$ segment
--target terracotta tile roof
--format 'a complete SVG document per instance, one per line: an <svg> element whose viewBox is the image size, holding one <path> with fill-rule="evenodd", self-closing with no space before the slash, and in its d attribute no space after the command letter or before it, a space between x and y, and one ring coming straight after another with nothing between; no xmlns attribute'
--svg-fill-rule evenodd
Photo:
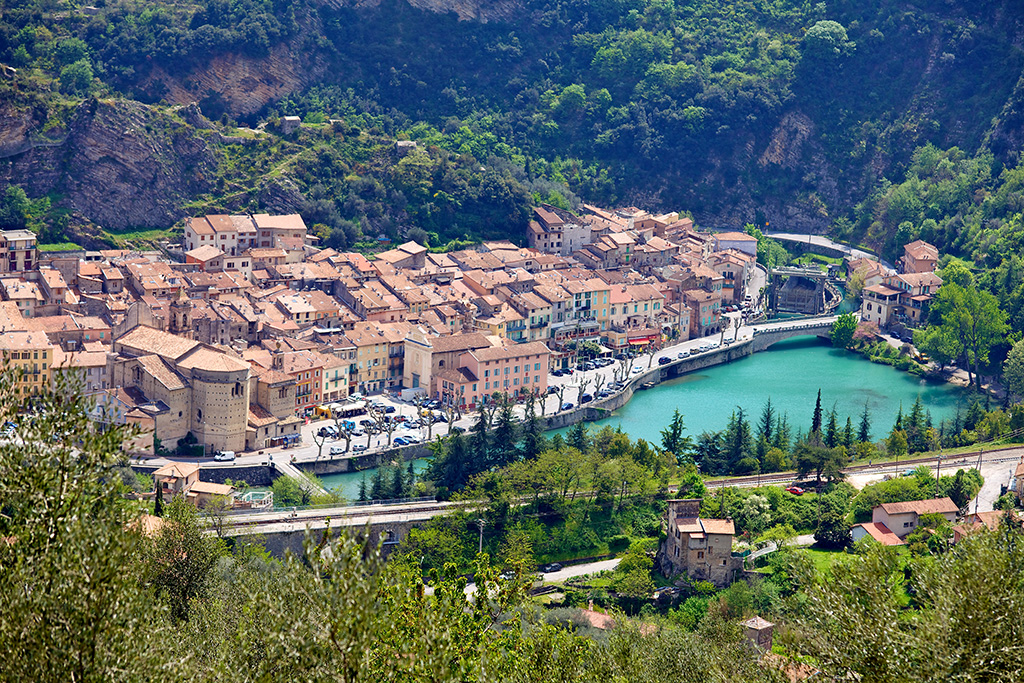
<svg viewBox="0 0 1024 683"><path fill-rule="evenodd" d="M530 343L517 344L506 347L490 347L473 350L470 351L476 359L483 361L508 359L534 355L543 355L551 353L548 347L542 342L528 342Z"/></svg>
<svg viewBox="0 0 1024 683"><path fill-rule="evenodd" d="M196 481L189 489L189 493L203 493L213 495L229 496L234 490L230 485L199 481Z"/></svg>
<svg viewBox="0 0 1024 683"><path fill-rule="evenodd" d="M153 475L154 479L165 477L186 478L198 472L200 468L199 463L177 462L171 462L154 471Z"/></svg>
<svg viewBox="0 0 1024 683"><path fill-rule="evenodd" d="M115 346L137 352L141 355L155 354L172 360L176 360L201 344L196 341L190 340L147 326L140 326L133 329L115 341Z"/></svg>
<svg viewBox="0 0 1024 683"><path fill-rule="evenodd" d="M868 522L856 525L864 529L873 539L882 544L889 546L904 545L903 541L883 523Z"/></svg>
<svg viewBox="0 0 1024 683"><path fill-rule="evenodd" d="M705 532L709 534L720 534L735 535L735 528L732 520L714 519L701 519L699 520L702 525Z"/></svg>
<svg viewBox="0 0 1024 683"><path fill-rule="evenodd" d="M177 372L168 365L164 359L156 355L141 356L138 361L145 371L169 390L178 390L186 387L187 383Z"/></svg>
<svg viewBox="0 0 1024 683"><path fill-rule="evenodd" d="M919 515L928 514L937 514L956 513L959 509L949 497L922 500L891 503L884 503L879 506L889 515L898 514L915 513Z"/></svg>

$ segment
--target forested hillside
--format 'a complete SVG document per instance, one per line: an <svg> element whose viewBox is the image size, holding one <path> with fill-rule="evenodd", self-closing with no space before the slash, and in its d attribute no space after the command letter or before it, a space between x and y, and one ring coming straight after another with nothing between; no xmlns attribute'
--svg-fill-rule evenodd
<svg viewBox="0 0 1024 683"><path fill-rule="evenodd" d="M860 0L856 2L611 0L414 1L219 0L205 3L107 1L93 9L50 0L8 1L0 25L0 59L19 70L0 84L6 96L0 124L0 176L109 229L160 228L193 211L254 207L300 209L341 247L358 241L363 234L402 233L415 226L437 234L437 242L521 229L532 195L562 203L576 200L689 210L706 226L772 222L772 227L824 232L890 249L897 229L924 235L960 212L959 199L932 203L906 174L919 173L919 148L932 144L955 163L978 169L968 201L1001 193L1003 167L1016 165L1021 134L1022 8L1012 0ZM115 200L147 182L145 174L115 165L110 174L127 189L98 201L66 166L67 136L83 125L80 102L91 97L125 99L148 105L143 128L170 131L158 160L174 190L166 210L132 213L118 225L88 207ZM294 113L319 126L288 138L236 130ZM389 154L391 140L412 138L423 143L417 156L400 161ZM167 107L194 101L212 123L206 126ZM906 193L916 193L923 210L897 208ZM118 155L85 145L100 166ZM40 140L63 153L40 154Z"/></svg>

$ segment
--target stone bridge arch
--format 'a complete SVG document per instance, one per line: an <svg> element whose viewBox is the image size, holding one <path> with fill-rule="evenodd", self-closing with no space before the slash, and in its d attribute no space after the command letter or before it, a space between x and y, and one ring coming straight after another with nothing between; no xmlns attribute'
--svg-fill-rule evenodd
<svg viewBox="0 0 1024 683"><path fill-rule="evenodd" d="M752 352L763 351L778 342L801 336L815 336L826 339L830 338L833 320L831 319L816 321L796 325L774 328L755 328L752 346Z"/></svg>

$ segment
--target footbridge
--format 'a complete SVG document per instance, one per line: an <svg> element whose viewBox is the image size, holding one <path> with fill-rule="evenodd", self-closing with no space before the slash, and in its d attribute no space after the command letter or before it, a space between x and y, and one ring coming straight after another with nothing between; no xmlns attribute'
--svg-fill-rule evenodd
<svg viewBox="0 0 1024 683"><path fill-rule="evenodd" d="M795 337L811 335L826 338L830 337L832 326L839 316L829 315L786 320L782 321L762 323L753 326L752 352L763 351L778 342Z"/></svg>

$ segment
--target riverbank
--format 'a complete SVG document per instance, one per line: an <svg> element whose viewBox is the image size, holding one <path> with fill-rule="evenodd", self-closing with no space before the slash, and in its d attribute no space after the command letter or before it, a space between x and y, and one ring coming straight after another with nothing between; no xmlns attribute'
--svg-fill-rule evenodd
<svg viewBox="0 0 1024 683"><path fill-rule="evenodd" d="M954 416L958 408L966 411L968 396L963 389L951 384L912 375L883 364L871 363L861 355L832 347L826 342L803 337L777 343L765 351L737 355L719 364L685 372L657 384L648 390L635 392L620 407L589 421L597 428L607 425L652 443L660 443L660 433L668 424L676 408L683 415L687 433L692 436L724 429L732 413L742 410L747 421L756 422L769 397L777 414L787 415L790 429L805 431L809 428L817 391L821 388L823 408L828 411L835 409L842 425L849 416L856 426L866 404L871 416L873 437L887 433L901 406L905 413L919 396L935 422ZM565 433L566 425L554 432Z"/></svg>

